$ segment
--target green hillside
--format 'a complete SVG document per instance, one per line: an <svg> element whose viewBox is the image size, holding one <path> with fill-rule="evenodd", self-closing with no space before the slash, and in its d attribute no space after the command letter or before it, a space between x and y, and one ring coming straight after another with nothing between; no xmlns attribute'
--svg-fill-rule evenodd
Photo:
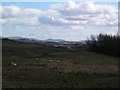
<svg viewBox="0 0 120 90"><path fill-rule="evenodd" d="M3 69L3 88L109 88L116 88L118 85L118 73L117 75L118 67L118 57L114 57L96 53L91 52L86 50L86 48L72 49L65 48L59 47L56 48L52 46L36 44L24 43L6 39L3 40L3 45L2 49L3 49L2 55L3 61L2 59ZM13 62L17 64L16 66L11 63Z"/></svg>

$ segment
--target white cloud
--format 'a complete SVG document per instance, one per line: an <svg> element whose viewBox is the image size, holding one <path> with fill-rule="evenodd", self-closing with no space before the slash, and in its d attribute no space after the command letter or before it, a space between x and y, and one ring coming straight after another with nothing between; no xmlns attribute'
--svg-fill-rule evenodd
<svg viewBox="0 0 120 90"><path fill-rule="evenodd" d="M13 18L11 17L15 18L16 16L16 18L21 17L28 17L31 16L29 17L35 16L39 16L43 13L39 10L30 8L21 8L17 6L2 6L2 15L3 17L1 18Z"/></svg>
<svg viewBox="0 0 120 90"><path fill-rule="evenodd" d="M83 24L90 25L117 25L117 21L118 21L117 19L118 15L117 17L118 13L117 15L118 12L117 7L110 5L102 5L96 4L90 1L83 3L81 3L77 4L71 1L70 1L66 4L59 4L53 5L52 4L51 9L53 9L57 11L63 15L62 17L65 19L65 17L69 18L69 20L76 21L76 22L80 21L84 21L88 22Z"/></svg>
<svg viewBox="0 0 120 90"><path fill-rule="evenodd" d="M42 15L44 13L41 11L36 9L26 8L21 8L17 6L1 6L0 13L2 13L2 19L0 19L1 24L3 24L3 26L11 27L15 28L19 28L34 27L39 27L40 25L40 21L39 23L38 17Z"/></svg>
<svg viewBox="0 0 120 90"><path fill-rule="evenodd" d="M82 3L76 3L72 1L68 1L67 3L60 3L49 6L51 7L47 10L49 11L42 11L37 9L27 8L21 8L17 6L4 6L0 7L0 14L1 12L3 16L1 20L0 18L0 22L5 26L19 27L23 28L42 29L40 28L48 29L48 27L52 28L56 27L72 29L83 29L87 26L107 26L111 28L112 27L117 27L118 17L117 15L118 11L116 6L110 5L96 4L90 1Z"/></svg>

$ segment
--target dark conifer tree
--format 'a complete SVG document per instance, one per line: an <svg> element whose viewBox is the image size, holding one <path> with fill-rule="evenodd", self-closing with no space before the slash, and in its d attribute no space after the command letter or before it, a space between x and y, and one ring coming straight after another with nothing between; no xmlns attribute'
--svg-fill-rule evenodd
<svg viewBox="0 0 120 90"><path fill-rule="evenodd" d="M100 34L96 36L92 35L91 36L87 41L88 50L100 53L107 54L111 55L120 56L120 49L119 51L120 45L120 36L118 35L110 35L104 34Z"/></svg>

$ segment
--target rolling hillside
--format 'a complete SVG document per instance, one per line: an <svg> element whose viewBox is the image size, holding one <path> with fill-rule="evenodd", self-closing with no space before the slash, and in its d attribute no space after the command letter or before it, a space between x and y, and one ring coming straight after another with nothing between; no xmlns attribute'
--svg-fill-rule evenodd
<svg viewBox="0 0 120 90"><path fill-rule="evenodd" d="M52 46L39 44L32 44L24 43L6 39L3 39L3 55L2 53L3 58L2 62L3 66L3 88L117 88L118 86L118 58L116 57L109 56L95 53L87 51L86 48L80 48L75 50L61 47L56 48ZM16 65L12 64L15 63Z"/></svg>

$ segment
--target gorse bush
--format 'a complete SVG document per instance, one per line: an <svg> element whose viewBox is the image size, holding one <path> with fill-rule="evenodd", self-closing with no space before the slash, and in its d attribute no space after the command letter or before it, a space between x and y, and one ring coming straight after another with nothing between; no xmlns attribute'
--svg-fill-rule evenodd
<svg viewBox="0 0 120 90"><path fill-rule="evenodd" d="M120 49L119 51L120 45L120 36L118 35L112 35L104 34L100 34L96 36L92 35L91 36L87 41L88 50L100 53L112 55L116 56L120 56Z"/></svg>

